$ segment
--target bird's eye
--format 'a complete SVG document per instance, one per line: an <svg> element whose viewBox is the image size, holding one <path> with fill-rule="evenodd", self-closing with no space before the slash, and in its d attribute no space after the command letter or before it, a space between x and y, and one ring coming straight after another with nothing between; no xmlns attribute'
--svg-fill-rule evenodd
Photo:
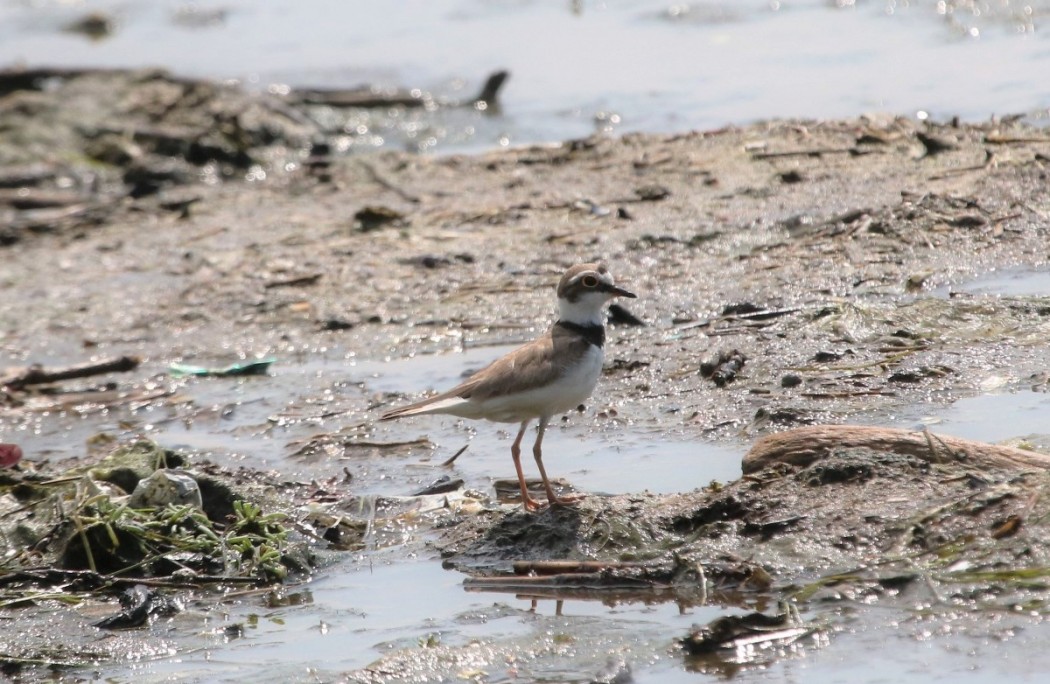
<svg viewBox="0 0 1050 684"><path fill-rule="evenodd" d="M598 279L593 276L587 275L589 276L584 276L581 282L584 286L588 288L592 288L597 287L598 283Z"/></svg>

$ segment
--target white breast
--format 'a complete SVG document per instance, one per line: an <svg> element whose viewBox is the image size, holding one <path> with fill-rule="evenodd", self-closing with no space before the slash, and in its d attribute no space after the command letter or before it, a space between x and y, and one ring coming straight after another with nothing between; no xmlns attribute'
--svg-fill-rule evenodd
<svg viewBox="0 0 1050 684"><path fill-rule="evenodd" d="M604 357L603 351L601 347L590 345L581 359L572 368L567 370L563 376L555 385L563 395L563 401L557 403L556 410L552 413L561 413L575 408L586 400L592 393L601 374Z"/></svg>

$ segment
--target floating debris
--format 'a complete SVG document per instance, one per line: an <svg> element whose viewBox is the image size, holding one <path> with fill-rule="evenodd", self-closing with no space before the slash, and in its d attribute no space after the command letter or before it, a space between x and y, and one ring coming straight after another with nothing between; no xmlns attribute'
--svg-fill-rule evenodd
<svg viewBox="0 0 1050 684"><path fill-rule="evenodd" d="M472 106L483 111L487 111L497 108L499 92L509 77L509 71L499 70L490 74L474 98L463 101L444 100L420 89L385 89L369 86L348 89L326 88L297 88L290 91L288 99L299 104L320 105L331 107L368 109L397 107L434 109L438 107Z"/></svg>
<svg viewBox="0 0 1050 684"><path fill-rule="evenodd" d="M723 616L702 627L694 627L686 637L678 642L689 655L697 655L727 652L738 663L752 661L759 650L774 647L787 646L804 637L812 635L818 631L815 627L805 625L793 604L783 602L779 614L771 615L755 612L739 616Z"/></svg>
<svg viewBox="0 0 1050 684"><path fill-rule="evenodd" d="M411 496L422 496L447 493L458 490L463 487L465 483L463 479L458 478L454 479L447 475L439 478L431 484L411 494Z"/></svg>
<svg viewBox="0 0 1050 684"><path fill-rule="evenodd" d="M138 584L125 590L119 598L122 611L115 615L107 617L95 623L94 626L103 629L130 629L146 625L153 617L166 617L178 613L181 609L181 605L177 600L167 597L161 596L157 591L142 584Z"/></svg>
<svg viewBox="0 0 1050 684"><path fill-rule="evenodd" d="M723 387L734 380L745 364L746 358L742 353L737 350L720 351L715 357L702 363L700 369L700 376L711 379L717 387Z"/></svg>
<svg viewBox="0 0 1050 684"><path fill-rule="evenodd" d="M212 368L182 364L173 364L169 366L169 373L175 377L191 376L206 377L225 377L236 376L265 375L276 359L271 357L254 361L234 364L220 368Z"/></svg>

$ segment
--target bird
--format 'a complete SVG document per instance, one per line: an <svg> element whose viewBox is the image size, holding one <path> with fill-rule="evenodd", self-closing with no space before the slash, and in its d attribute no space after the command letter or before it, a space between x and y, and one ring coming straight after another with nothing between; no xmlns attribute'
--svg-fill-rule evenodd
<svg viewBox="0 0 1050 684"><path fill-rule="evenodd" d="M636 294L616 285L605 263L582 263L570 267L561 278L556 289L559 316L555 323L542 335L493 362L451 389L412 404L387 411L379 417L384 421L413 415L444 414L465 418L520 424L511 452L522 495L522 505L527 513L546 508L529 494L521 463L521 443L528 427L535 419L538 424L533 452L549 505L568 505L580 500L577 496L560 497L554 492L542 461L542 443L546 429L552 417L576 408L590 396L600 376L604 359L605 326L603 317L605 304L618 297L637 298Z"/></svg>

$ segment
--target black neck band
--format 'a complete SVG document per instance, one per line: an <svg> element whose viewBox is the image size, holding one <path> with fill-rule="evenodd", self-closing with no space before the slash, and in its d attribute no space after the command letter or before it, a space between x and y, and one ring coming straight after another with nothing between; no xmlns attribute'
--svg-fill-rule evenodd
<svg viewBox="0 0 1050 684"><path fill-rule="evenodd" d="M599 348L603 348L605 337L605 331L604 326L599 324L583 325L567 321L558 320L554 325L574 332L578 334L589 343Z"/></svg>

